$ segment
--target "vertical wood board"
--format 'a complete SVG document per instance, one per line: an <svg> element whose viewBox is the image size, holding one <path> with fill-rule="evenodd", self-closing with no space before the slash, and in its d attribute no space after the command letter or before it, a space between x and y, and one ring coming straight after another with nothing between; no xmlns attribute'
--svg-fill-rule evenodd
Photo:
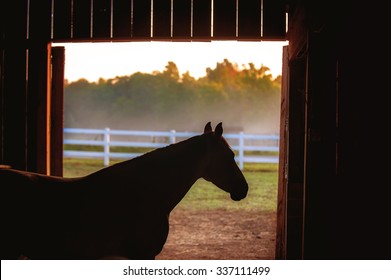
<svg viewBox="0 0 391 280"><path fill-rule="evenodd" d="M262 19L263 25L263 33L262 35L264 39L284 40L286 35L286 18L285 5L285 1L281 0L263 0L263 15Z"/></svg>
<svg viewBox="0 0 391 280"><path fill-rule="evenodd" d="M73 0L73 14L72 29L72 33L73 39L91 39L91 17L92 11L91 0Z"/></svg>
<svg viewBox="0 0 391 280"><path fill-rule="evenodd" d="M190 38L191 36L191 24L192 26L191 17L191 10L192 12L191 0L174 0L173 3L173 38L175 39Z"/></svg>
<svg viewBox="0 0 391 280"><path fill-rule="evenodd" d="M114 0L113 1L113 34L112 34L114 39L118 39L122 38L126 39L130 39L131 37L132 32L131 27L131 12L132 14L131 7L132 1Z"/></svg>
<svg viewBox="0 0 391 280"><path fill-rule="evenodd" d="M213 37L217 39L232 39L236 38L236 0L214 0L213 17Z"/></svg>
<svg viewBox="0 0 391 280"><path fill-rule="evenodd" d="M278 185L277 206L277 218L275 259L286 259L286 221L287 211L286 207L287 203L287 179L288 171L287 167L288 157L288 130L289 118L288 120L289 112L289 82L288 53L288 48L286 45L283 49L282 78L281 93L280 125L279 163Z"/></svg>
<svg viewBox="0 0 391 280"><path fill-rule="evenodd" d="M261 38L261 0L238 0L238 38L243 39L250 38L248 39Z"/></svg>
<svg viewBox="0 0 391 280"><path fill-rule="evenodd" d="M27 131L26 116L27 91L26 84L27 60L27 46L26 42L27 36L27 21L28 1L2 1L1 5L2 9L2 15L11 15L13 16L2 17L2 36L1 40L2 60L1 76L2 82L1 97L2 105L2 136L1 140L2 160L2 164L9 165L14 168L27 170L26 129Z"/></svg>
<svg viewBox="0 0 391 280"><path fill-rule="evenodd" d="M92 13L93 21L92 32L92 36L97 39L110 39L111 37L112 32L111 27L111 0L93 0L93 8Z"/></svg>
<svg viewBox="0 0 391 280"><path fill-rule="evenodd" d="M29 7L29 32L28 32L30 40L46 40L48 41L51 37L51 6L52 0L31 0Z"/></svg>
<svg viewBox="0 0 391 280"><path fill-rule="evenodd" d="M151 0L133 0L133 7L132 38L137 39L150 39L151 37Z"/></svg>
<svg viewBox="0 0 391 280"><path fill-rule="evenodd" d="M4 78L3 83L3 113L3 124L2 128L3 136L2 142L3 158L2 164L6 164L14 168L22 170L27 170L27 151L26 146L27 137L26 133L27 129L26 118L27 95L26 80L27 51L23 46L17 47L16 46L12 48L6 48L4 52L4 63L3 74Z"/></svg>
<svg viewBox="0 0 391 280"><path fill-rule="evenodd" d="M44 43L34 45L34 46L29 49L29 58L28 77L27 122L27 156L28 170L31 171L43 174L49 174L50 162L50 104L50 93L51 89L50 84L50 75L51 71L50 60L50 44Z"/></svg>
<svg viewBox="0 0 391 280"><path fill-rule="evenodd" d="M166 38L166 39L171 37L171 0L153 0L153 37L157 39L162 38L162 39Z"/></svg>
<svg viewBox="0 0 391 280"><path fill-rule="evenodd" d="M50 149L50 175L59 176L63 176L63 139L64 117L64 78L65 56L65 47L52 47L52 78L51 112Z"/></svg>
<svg viewBox="0 0 391 280"><path fill-rule="evenodd" d="M211 0L193 0L193 29L192 27L193 32L192 36L193 38L202 40L205 39L210 40L211 36Z"/></svg>
<svg viewBox="0 0 391 280"><path fill-rule="evenodd" d="M53 37L51 37L55 40L62 40L60 39L69 40L71 37L71 30L72 16L71 12L72 6L72 0L54 0L53 3Z"/></svg>

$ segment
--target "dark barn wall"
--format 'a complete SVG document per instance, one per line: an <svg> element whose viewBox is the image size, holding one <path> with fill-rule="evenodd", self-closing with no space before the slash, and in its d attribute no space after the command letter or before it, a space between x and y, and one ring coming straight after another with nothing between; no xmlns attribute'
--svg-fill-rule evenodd
<svg viewBox="0 0 391 280"><path fill-rule="evenodd" d="M336 205L345 211L334 211L333 217L336 221L334 236L341 234L340 241L333 248L333 254L343 257L376 259L380 258L391 259L390 230L388 226L389 214L391 210L389 201L390 185L388 176L389 170L390 141L384 136L389 127L390 117L385 113L389 111L389 102L385 102L390 91L387 84L389 77L387 53L389 48L382 43L383 36L389 32L387 21L388 15L385 5L377 3L366 5L352 5L349 16L343 19L343 25L336 26L338 36L336 40L341 43L338 52L338 136L338 150L337 181L335 187L328 192L337 195ZM345 249L340 253L341 248Z"/></svg>
<svg viewBox="0 0 391 280"><path fill-rule="evenodd" d="M389 125L389 119L385 115L387 103L381 101L386 91L385 72L373 70L387 68L384 47L375 40L387 32L385 8L369 4L361 5L345 2L331 1L315 4L308 1L299 1L301 5L291 6L290 17L289 48L289 109L290 113L288 151L296 144L295 152L289 154L288 164L287 197L286 229L285 236L279 237L285 240L285 253L277 257L284 259L390 259L390 251L389 230L386 222L390 211L388 204L387 173L384 156L389 150L389 144L380 136ZM303 208L303 220L295 219ZM304 144L304 152L300 154L301 144L302 140ZM299 65L304 58L305 69ZM303 182L300 194L301 178ZM304 116L304 122L299 121Z"/></svg>

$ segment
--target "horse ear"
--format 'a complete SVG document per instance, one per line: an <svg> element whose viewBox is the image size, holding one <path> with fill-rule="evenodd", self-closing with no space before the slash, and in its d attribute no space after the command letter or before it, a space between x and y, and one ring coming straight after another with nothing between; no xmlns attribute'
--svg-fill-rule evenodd
<svg viewBox="0 0 391 280"><path fill-rule="evenodd" d="M220 137L222 136L223 132L222 122L221 122L216 126L215 131L215 136Z"/></svg>
<svg viewBox="0 0 391 280"><path fill-rule="evenodd" d="M211 122L209 122L205 125L204 132L205 133L213 132L212 131Z"/></svg>

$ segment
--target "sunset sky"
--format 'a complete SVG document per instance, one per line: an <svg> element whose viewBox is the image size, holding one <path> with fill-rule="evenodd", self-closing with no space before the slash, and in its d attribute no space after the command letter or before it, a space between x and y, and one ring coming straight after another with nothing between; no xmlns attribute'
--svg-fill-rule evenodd
<svg viewBox="0 0 391 280"><path fill-rule="evenodd" d="M222 62L226 57L230 62L238 64L239 68L251 62L258 68L262 65L269 67L274 78L281 74L282 58L282 48L288 42L248 42L226 41L213 41L211 42L143 42L119 43L81 43L53 44L53 46L65 46L65 54L66 58L65 67L65 78L70 82L75 81L81 78L85 78L91 82L96 81L100 78L108 79L118 76L130 75L136 72L152 73L154 71L163 71L168 61L173 61L177 66L181 74L189 71L191 76L198 78L204 76L206 67L214 68L217 62Z"/></svg>

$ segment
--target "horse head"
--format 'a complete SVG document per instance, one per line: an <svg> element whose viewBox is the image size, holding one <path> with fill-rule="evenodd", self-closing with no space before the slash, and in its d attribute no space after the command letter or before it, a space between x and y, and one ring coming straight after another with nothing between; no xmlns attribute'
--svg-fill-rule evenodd
<svg viewBox="0 0 391 280"><path fill-rule="evenodd" d="M224 191L229 192L232 200L239 201L247 196L248 189L248 185L242 173L235 160L235 155L227 142L222 135L223 131L222 123L219 123L216 127L214 133L212 130L211 124L209 121L204 128L204 135L208 138L208 159L202 177L206 180L211 182Z"/></svg>

